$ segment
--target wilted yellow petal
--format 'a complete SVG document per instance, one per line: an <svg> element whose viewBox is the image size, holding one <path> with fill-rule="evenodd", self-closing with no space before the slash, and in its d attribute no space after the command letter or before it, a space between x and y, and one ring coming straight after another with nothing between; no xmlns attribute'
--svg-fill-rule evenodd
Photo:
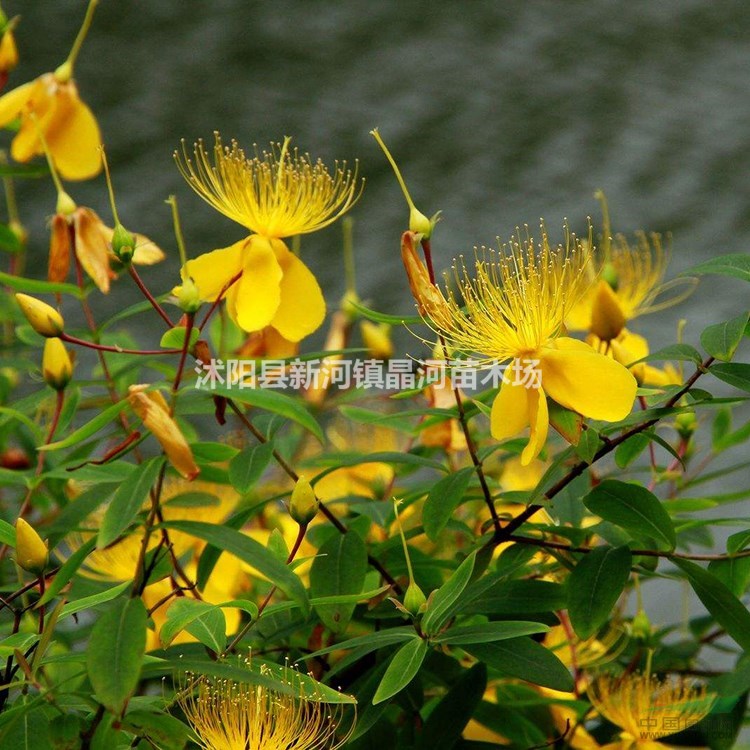
<svg viewBox="0 0 750 750"><path fill-rule="evenodd" d="M170 416L166 401L159 391L146 391L147 385L130 385L128 400L134 411L160 443L173 467L185 478L191 480L197 476L200 470L195 463L191 450L185 438L174 419Z"/></svg>
<svg viewBox="0 0 750 750"><path fill-rule="evenodd" d="M50 248L48 266L48 280L52 282L61 282L65 281L69 273L71 249L70 226L66 218L60 214L56 214L52 219L50 241Z"/></svg>
<svg viewBox="0 0 750 750"><path fill-rule="evenodd" d="M637 384L632 374L624 367L609 357L597 353L585 343L569 338L560 338L538 351L543 389L558 403L587 417L608 421L619 421L629 414L636 396Z"/></svg>
<svg viewBox="0 0 750 750"><path fill-rule="evenodd" d="M110 288L110 280L114 275L110 267L110 256L103 223L96 213L90 209L81 207L76 210L73 218L75 230L75 253L83 268L102 293L108 293Z"/></svg>

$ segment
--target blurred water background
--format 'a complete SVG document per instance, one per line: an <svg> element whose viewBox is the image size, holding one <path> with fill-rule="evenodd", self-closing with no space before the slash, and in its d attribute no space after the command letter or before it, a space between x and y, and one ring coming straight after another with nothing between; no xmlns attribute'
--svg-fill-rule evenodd
<svg viewBox="0 0 750 750"><path fill-rule="evenodd" d="M278 0L269 3L244 0L103 0L75 71L81 93L99 117L112 167L121 218L129 228L148 234L173 256L146 276L157 292L168 290L178 279L178 261L165 197L178 194L191 255L233 243L246 232L208 207L187 188L173 164L172 153L182 139L210 138L215 129L249 147L292 135L297 146L327 161L358 158L368 185L353 215L360 295L381 311L410 313L414 310L399 260L399 237L408 215L393 174L368 131L377 125L401 166L417 204L427 214L444 212L433 243L438 265L446 268L454 255L508 236L517 224L537 225L542 215L557 238L564 216L581 233L588 215L600 219L593 192L602 187L609 198L615 231L642 229L674 233L670 276L714 255L748 250L750 235L750 14L741 0L576 0L397 2ZM6 14L22 16L17 33L22 62L8 85L13 86L56 67L66 56L84 13L85 1L5 0ZM656 348L674 342L677 319L689 317L686 341L696 344L702 327L736 316L747 303L747 285L708 277L686 304L634 325ZM303 257L316 274L331 305L343 294L340 224L303 239ZM53 214L55 195L49 183L30 180L19 185L19 201L32 234L32 274L44 275L48 241L42 217ZM69 186L74 199L109 216L103 179ZM680 606L680 588L665 585L651 601L653 620L672 621ZM134 301L133 290L124 283L107 298L95 300L101 315ZM705 487L707 493L749 487L750 475L742 471ZM748 515L747 502L716 510L718 514ZM401 347L415 346L407 333L400 332Z"/></svg>

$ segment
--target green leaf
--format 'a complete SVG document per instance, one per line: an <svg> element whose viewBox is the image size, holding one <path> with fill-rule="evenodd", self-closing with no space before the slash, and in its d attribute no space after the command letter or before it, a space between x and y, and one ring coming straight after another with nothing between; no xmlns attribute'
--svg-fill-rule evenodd
<svg viewBox="0 0 750 750"><path fill-rule="evenodd" d="M567 599L564 587L560 584L546 581L530 580L507 581L500 577L486 576L466 589L462 607L463 614L514 615L554 611L566 608Z"/></svg>
<svg viewBox="0 0 750 750"><path fill-rule="evenodd" d="M160 347L167 349L182 349L184 345L186 328L182 326L175 326L164 333L160 341ZM196 327L192 327L190 334L189 348L193 347L200 335L200 330Z"/></svg>
<svg viewBox="0 0 750 750"><path fill-rule="evenodd" d="M38 706L22 712L19 716L5 725L0 731L0 746L14 750L38 750L51 747L50 730L50 721L44 710Z"/></svg>
<svg viewBox="0 0 750 750"><path fill-rule="evenodd" d="M132 581L126 581L95 594L68 602L62 609L60 615L60 620L77 612L85 610L114 599L131 586Z"/></svg>
<svg viewBox="0 0 750 750"><path fill-rule="evenodd" d="M449 474L441 479L432 486L423 507L422 520L425 532L431 540L435 541L455 510L464 498L474 471L473 467L467 467Z"/></svg>
<svg viewBox="0 0 750 750"><path fill-rule="evenodd" d="M258 542L236 530L223 526L191 521L166 521L163 526L181 531L201 539L239 558L265 576L291 598L299 603L304 612L309 612L309 603L306 590L299 578L292 570Z"/></svg>
<svg viewBox="0 0 750 750"><path fill-rule="evenodd" d="M457 601L469 583L473 572L476 555L472 553L463 561L444 584L430 595L428 606L423 618L422 625L424 632L429 635L437 633L450 616Z"/></svg>
<svg viewBox="0 0 750 750"><path fill-rule="evenodd" d="M0 272L0 284L20 292L35 294L55 293L68 294L76 298L81 299L85 296L81 291L78 286L68 283L50 282L19 277L4 272Z"/></svg>
<svg viewBox="0 0 750 750"><path fill-rule="evenodd" d="M575 451L581 460L589 464L593 461L600 444L599 433L589 426L581 434L579 441L575 447Z"/></svg>
<svg viewBox="0 0 750 750"><path fill-rule="evenodd" d="M47 445L39 446L36 450L45 451L55 451L77 445L93 435L107 425L115 420L118 416L128 405L128 401L121 401L103 410L98 415L62 440Z"/></svg>
<svg viewBox="0 0 750 750"><path fill-rule="evenodd" d="M733 555L747 547L750 543L750 530L746 530L730 535L727 540L727 553Z"/></svg>
<svg viewBox="0 0 750 750"><path fill-rule="evenodd" d="M580 440L584 419L581 415L562 406L550 398L548 404L550 425L571 445L576 445Z"/></svg>
<svg viewBox="0 0 750 750"><path fill-rule="evenodd" d="M38 607L46 604L58 595L61 590L71 579L75 574L80 566L96 546L96 539L91 538L82 545L68 558L55 575L45 592L36 605Z"/></svg>
<svg viewBox="0 0 750 750"><path fill-rule="evenodd" d="M216 384L212 387L199 390L213 396L223 396L232 400L277 414L298 424L316 437L322 444L324 440L322 429L307 408L298 400L277 391L251 388L231 387L224 384Z"/></svg>
<svg viewBox="0 0 750 750"><path fill-rule="evenodd" d="M476 708L480 702L487 686L487 670L485 665L480 663L463 672L456 682L433 709L424 724L422 732L416 744L417 750L451 750L460 738L464 729L473 716Z"/></svg>
<svg viewBox="0 0 750 750"><path fill-rule="evenodd" d="M349 531L345 534L337 534L329 538L319 550L310 570L310 593L312 597L331 597L341 595L360 594L363 588L368 565L365 543L355 531ZM317 613L324 625L335 633L344 631L348 625L357 603L349 604L329 604L316 606Z"/></svg>
<svg viewBox="0 0 750 750"><path fill-rule="evenodd" d="M464 649L488 666L508 676L524 680L540 686L566 692L573 690L574 685L572 676L563 663L548 649L526 637L499 642L467 645Z"/></svg>
<svg viewBox="0 0 750 750"><path fill-rule="evenodd" d="M45 177L50 174L48 166L43 162L39 162L34 164L0 164L0 176L4 177L23 178L34 178Z"/></svg>
<svg viewBox="0 0 750 750"><path fill-rule="evenodd" d="M342 453L330 454L325 457L325 462L328 467L317 475L310 481L313 485L325 476L342 467L348 467L371 463L401 464L435 469L442 472L448 472L446 466L439 462L416 454L392 451L371 453ZM316 460L317 465L323 465L323 460Z"/></svg>
<svg viewBox="0 0 750 750"><path fill-rule="evenodd" d="M219 606L187 597L175 598L166 611L166 620L159 631L159 639L164 648L168 647L177 635L184 630L217 654L222 652L226 645L226 620L224 614Z"/></svg>
<svg viewBox="0 0 750 750"><path fill-rule="evenodd" d="M199 442L197 443L192 443L190 447L197 462L208 463L212 463L229 461L241 452L238 449L228 444L215 442Z"/></svg>
<svg viewBox="0 0 750 750"><path fill-rule="evenodd" d="M106 547L116 540L132 523L142 509L151 489L157 480L163 464L163 457L156 457L138 466L118 488L108 506L105 512L98 535L97 544L98 549Z"/></svg>
<svg viewBox="0 0 750 750"><path fill-rule="evenodd" d="M23 248L22 244L17 233L12 230L7 224L0 224L0 250L13 254L21 252Z"/></svg>
<svg viewBox="0 0 750 750"><path fill-rule="evenodd" d="M746 254L738 253L719 256L693 267L682 273L681 276L687 275L691 276L712 275L723 275L741 279L746 281L750 281L750 255Z"/></svg>
<svg viewBox="0 0 750 750"><path fill-rule="evenodd" d="M702 361L702 357L699 351L693 347L687 344L673 344L648 355L630 364L630 366L641 362L674 360L677 361L690 361L699 365Z"/></svg>
<svg viewBox="0 0 750 750"><path fill-rule="evenodd" d="M711 561L708 566L708 571L713 575L720 579L735 596L740 597L744 594L750 582L750 557L745 556L715 560Z"/></svg>
<svg viewBox="0 0 750 750"><path fill-rule="evenodd" d="M741 315L728 321L707 327L701 334L701 344L708 354L719 360L730 361L743 337L750 317L750 313L746 312Z"/></svg>
<svg viewBox="0 0 750 750"><path fill-rule="evenodd" d="M743 391L750 392L750 364L740 363L719 363L711 366L709 370L712 374L721 380Z"/></svg>
<svg viewBox="0 0 750 750"><path fill-rule="evenodd" d="M0 520L0 543L8 546L14 548L16 543L16 539L15 528L10 524L4 520Z"/></svg>
<svg viewBox="0 0 750 750"><path fill-rule="evenodd" d="M632 562L632 557L628 546L616 547L601 546L595 548L580 560L568 578L568 611L572 625L577 635L584 640L594 635L607 620L629 578Z"/></svg>
<svg viewBox="0 0 750 750"><path fill-rule="evenodd" d="M542 623L516 620L508 621L493 621L477 625L472 625L452 627L432 640L436 643L445 643L451 645L460 645L478 643L485 643L516 638L523 636L548 632L550 628Z"/></svg>
<svg viewBox="0 0 750 750"><path fill-rule="evenodd" d="M395 653L388 666L373 698L372 704L376 705L391 698L405 688L417 674L428 652L428 644L419 637L406 643Z"/></svg>
<svg viewBox="0 0 750 750"><path fill-rule="evenodd" d="M719 625L746 651L750 651L750 613L734 594L718 578L695 563L682 559L677 558L672 560L686 575L695 593Z"/></svg>
<svg viewBox="0 0 750 750"><path fill-rule="evenodd" d="M669 551L674 550L676 543L676 535L671 519L657 497L640 485L627 483L615 480L604 480L591 491L583 500L584 505L594 514L624 529L636 538L646 537L655 541L658 549Z"/></svg>
<svg viewBox="0 0 750 750"><path fill-rule="evenodd" d="M271 460L273 453L273 446L270 442L250 446L244 449L229 462L229 479L236 490L241 494L247 493L258 481Z"/></svg>
<svg viewBox="0 0 750 750"><path fill-rule="evenodd" d="M637 433L626 440L617 447L615 451L615 461L618 467L624 469L640 456L643 451L648 445L651 439L650 435L646 431Z"/></svg>
<svg viewBox="0 0 750 750"><path fill-rule="evenodd" d="M148 616L144 605L140 598L119 599L115 605L102 615L93 627L87 649L87 666L89 679L100 702L116 714L120 714L137 686L146 644L146 633Z"/></svg>
<svg viewBox="0 0 750 750"><path fill-rule="evenodd" d="M154 747L158 747L161 750L183 750L191 734L190 729L187 725L168 714L142 710L128 711L121 725L124 730L141 736L148 737Z"/></svg>
<svg viewBox="0 0 750 750"><path fill-rule="evenodd" d="M403 626L370 633L362 636L358 636L319 650L305 656L306 659L315 658L336 651L345 650L363 649L362 656L387 646L420 638L412 627Z"/></svg>

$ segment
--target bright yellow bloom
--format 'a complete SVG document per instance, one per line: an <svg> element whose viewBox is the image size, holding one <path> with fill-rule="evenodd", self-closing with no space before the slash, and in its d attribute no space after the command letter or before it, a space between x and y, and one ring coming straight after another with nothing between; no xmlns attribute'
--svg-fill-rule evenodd
<svg viewBox="0 0 750 750"><path fill-rule="evenodd" d="M71 379L73 366L70 356L63 343L60 338L54 337L46 338L43 354L42 367L42 371L45 382L51 387L56 390L63 390L67 385Z"/></svg>
<svg viewBox="0 0 750 750"><path fill-rule="evenodd" d="M48 548L34 528L20 516L16 522L16 562L23 569L36 575L40 575L47 566L49 559Z"/></svg>
<svg viewBox="0 0 750 750"><path fill-rule="evenodd" d="M45 337L59 337L64 328L64 320L58 311L46 303L34 297L21 293L16 293L15 298L22 312L33 329L39 334Z"/></svg>
<svg viewBox="0 0 750 750"><path fill-rule="evenodd" d="M73 75L74 64L91 22L98 0L90 0L85 19L67 60L52 73L48 73L9 92L0 98L0 127L5 127L20 116L20 127L11 144L11 155L17 162L27 162L45 151L45 142L55 166L61 175L67 180L83 180L95 176L101 169L100 147L102 142L98 123L88 106L80 99Z"/></svg>
<svg viewBox="0 0 750 750"><path fill-rule="evenodd" d="M325 315L325 302L314 276L299 258L289 251L282 238L312 232L329 225L346 212L358 200L363 184L357 180L357 169L347 171L346 164L335 165L333 176L320 160L313 162L308 155L289 150L289 138L280 146L249 158L236 142L224 147L217 132L212 159L200 140L195 146L193 160L184 146L182 154L176 154L178 167L194 191L221 213L253 232L249 238L187 262L182 271L183 279L192 277L204 301L213 301L222 293L226 293L229 315L244 331L253 332L270 325L289 341L296 342L318 329ZM240 277L227 292L227 285L236 277Z"/></svg>
<svg viewBox="0 0 750 750"><path fill-rule="evenodd" d="M670 678L663 680L649 673L618 675L602 675L594 681L588 691L588 697L595 709L604 717L622 730L620 743L616 743L614 747L646 749L666 748L655 740L685 729L701 721L710 711L716 696L707 692L706 687L686 678Z"/></svg>
<svg viewBox="0 0 750 750"><path fill-rule="evenodd" d="M179 427L170 414L169 408L162 394L158 391L147 391L148 386L143 384L130 386L128 399L130 406L161 445L170 463L185 479L192 480L197 476L200 470L194 460L191 449Z"/></svg>
<svg viewBox="0 0 750 750"><path fill-rule="evenodd" d="M527 465L541 452L547 437L549 422L546 394L562 405L589 418L613 422L621 420L631 411L637 387L635 378L621 365L596 352L587 344L562 335L567 314L586 286L586 258L577 239L569 238L567 247L552 248L543 227L541 244L519 235L498 254L487 252L475 261L476 276L472 278L465 266L455 272L456 281L464 299L459 300L451 291L431 313L433 329L444 337L449 350L484 355L480 363L486 366L511 360L504 383L493 404L491 416L491 433L496 440L506 440L530 426L530 439L521 456L522 464Z"/></svg>
<svg viewBox="0 0 750 750"><path fill-rule="evenodd" d="M323 703L314 696L308 698L303 687L291 676L288 684L294 688L295 695L273 691L264 686L235 682L231 680L214 680L204 677L199 678L198 691L178 701L198 739L199 746L205 750L313 750L334 750L346 742L350 732L336 739L336 734L343 715L343 705Z"/></svg>
<svg viewBox="0 0 750 750"><path fill-rule="evenodd" d="M668 254L663 247L660 234L654 233L648 234L641 232L636 234L636 246L631 246L624 235L618 234L608 242L604 252L591 254L587 273L592 282L599 278L598 283L593 283L566 314L566 325L573 330L590 330L603 340L610 340L616 337L628 322L642 315L658 311L678 303L686 298L694 289L695 279L680 279L662 283L668 262ZM675 287L683 287L682 291L667 299L658 299Z"/></svg>

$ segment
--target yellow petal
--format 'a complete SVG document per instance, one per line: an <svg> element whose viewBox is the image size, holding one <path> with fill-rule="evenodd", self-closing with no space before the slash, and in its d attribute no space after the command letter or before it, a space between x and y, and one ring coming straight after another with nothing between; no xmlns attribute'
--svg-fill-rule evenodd
<svg viewBox="0 0 750 750"><path fill-rule="evenodd" d="M257 331L268 325L273 321L279 307L281 298L280 284L282 277L282 270L278 262L270 240L258 235L252 235L246 242L243 254L243 272L242 277L232 290L232 303L229 307L230 313L234 313L238 325L247 332ZM277 328L286 339L294 340L283 331Z"/></svg>
<svg viewBox="0 0 750 750"><path fill-rule="evenodd" d="M100 148L102 144L100 130L95 117L87 105L80 100L74 82L59 85L55 98L53 114L45 124L44 130L46 141L56 167L63 178L70 180L82 180L92 178L102 170Z"/></svg>
<svg viewBox="0 0 750 750"><path fill-rule="evenodd" d="M66 280L69 272L71 247L69 226L67 218L57 213L52 220L50 240L50 248L48 266L48 280L52 282L61 282Z"/></svg>
<svg viewBox="0 0 750 750"><path fill-rule="evenodd" d="M529 426L529 415L528 390L521 385L514 385L510 382L503 384L493 403L491 414L491 433L493 438L500 441L508 439L518 435L524 428Z"/></svg>
<svg viewBox="0 0 750 750"><path fill-rule="evenodd" d="M38 81L31 81L12 90L0 97L0 127L4 127L19 116L27 103L31 97L32 89Z"/></svg>
<svg viewBox="0 0 750 750"><path fill-rule="evenodd" d="M597 353L585 343L570 338L561 338L554 341L555 347L545 347L538 352L543 388L558 403L587 417L609 421L619 421L629 414L635 398L637 386L636 380L627 369L609 357Z"/></svg>
<svg viewBox="0 0 750 750"><path fill-rule="evenodd" d="M545 391L541 388L524 388L528 394L528 398L530 433L529 441L521 455L521 464L526 467L538 456L544 447L547 437L549 426L549 419ZM518 388L523 386L512 386Z"/></svg>
<svg viewBox="0 0 750 750"><path fill-rule="evenodd" d="M615 293L610 285L602 279L598 285L594 295L591 314L591 329L594 334L604 341L609 341L617 337L625 326L626 318Z"/></svg>
<svg viewBox="0 0 750 750"><path fill-rule="evenodd" d="M209 302L213 302L229 280L242 270L242 252L247 240L242 240L226 248L218 249L201 255L194 259L188 261L182 271L183 278L192 278L199 290L202 300Z"/></svg>
<svg viewBox="0 0 750 750"><path fill-rule="evenodd" d="M111 270L109 260L109 252L106 238L102 230L104 226L100 218L92 210L85 208L78 208L74 215L75 237L75 253L85 271L95 283L102 293L108 293L110 288L110 280L114 275Z"/></svg>
<svg viewBox="0 0 750 750"><path fill-rule="evenodd" d="M322 323L325 317L326 307L322 292L315 277L301 260L292 253L281 240L272 240L272 244L279 265L283 273L280 285L280 303L270 324L286 339L295 343L315 331Z"/></svg>

